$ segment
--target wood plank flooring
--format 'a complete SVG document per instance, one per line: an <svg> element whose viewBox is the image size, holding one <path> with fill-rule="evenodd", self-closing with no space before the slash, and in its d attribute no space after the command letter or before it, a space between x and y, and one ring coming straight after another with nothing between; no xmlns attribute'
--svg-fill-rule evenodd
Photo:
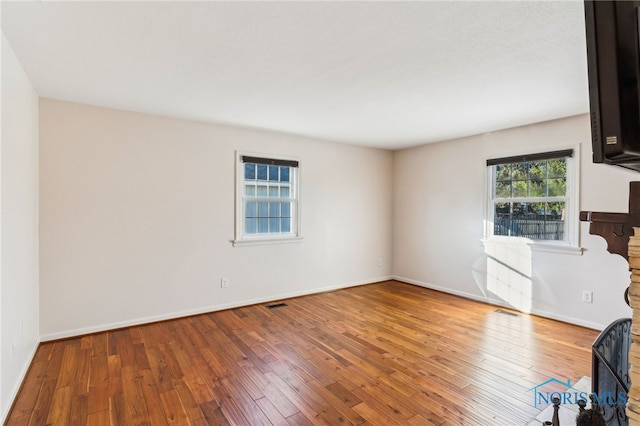
<svg viewBox="0 0 640 426"><path fill-rule="evenodd" d="M524 425L538 413L531 388L550 378L575 381L590 374L590 346L599 332L529 315L512 316L494 312L498 308L396 281L390 281L286 300L287 306L272 309L257 305L40 344L6 425L314 425L318 424L415 425Z"/></svg>

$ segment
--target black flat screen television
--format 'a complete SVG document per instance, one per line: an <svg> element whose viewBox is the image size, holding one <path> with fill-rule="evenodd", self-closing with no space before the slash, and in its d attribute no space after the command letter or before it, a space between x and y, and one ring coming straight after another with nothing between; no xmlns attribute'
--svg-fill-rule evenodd
<svg viewBox="0 0 640 426"><path fill-rule="evenodd" d="M593 162L622 166L640 172L640 50L638 25L639 19L640 1L594 1L586 0L584 4L586 29L592 143L593 153Z"/></svg>

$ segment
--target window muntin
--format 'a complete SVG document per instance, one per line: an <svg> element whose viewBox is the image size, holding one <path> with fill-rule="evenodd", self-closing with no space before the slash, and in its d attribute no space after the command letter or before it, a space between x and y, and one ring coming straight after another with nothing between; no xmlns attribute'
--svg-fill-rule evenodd
<svg viewBox="0 0 640 426"><path fill-rule="evenodd" d="M489 211L489 233L493 236L521 237L536 241L551 241L570 242L569 231L570 224L567 219L571 201L569 186L571 180L570 169L572 150L538 154L528 156L491 160L487 162L491 169L491 191Z"/></svg>
<svg viewBox="0 0 640 426"><path fill-rule="evenodd" d="M236 176L237 190L236 236L234 243L245 241L258 241L293 238L299 237L298 222L298 204L299 164L297 160L243 155L237 153L239 163Z"/></svg>

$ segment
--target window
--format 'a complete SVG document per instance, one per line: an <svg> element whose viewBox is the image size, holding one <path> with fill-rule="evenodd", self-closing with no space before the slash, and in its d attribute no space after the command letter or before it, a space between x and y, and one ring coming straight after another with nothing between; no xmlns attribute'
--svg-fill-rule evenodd
<svg viewBox="0 0 640 426"><path fill-rule="evenodd" d="M487 160L489 170L490 182L487 236L519 237L534 241L556 244L561 243L577 245L577 207L576 174L573 159L574 150L566 150Z"/></svg>
<svg viewBox="0 0 640 426"><path fill-rule="evenodd" d="M239 154L237 158L236 191L236 237L233 244L241 242L262 242L276 240L291 240L299 237L298 191L299 181L299 162L293 159L277 158Z"/></svg>

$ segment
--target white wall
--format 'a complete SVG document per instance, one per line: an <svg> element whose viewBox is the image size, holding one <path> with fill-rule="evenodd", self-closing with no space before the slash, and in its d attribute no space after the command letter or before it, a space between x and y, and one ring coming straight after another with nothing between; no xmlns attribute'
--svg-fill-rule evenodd
<svg viewBox="0 0 640 426"><path fill-rule="evenodd" d="M640 179L640 174L615 167L592 163L589 119L587 115L575 117L414 148L396 152L394 159L394 202L393 273L398 279L493 303L515 306L514 301L499 297L487 287L487 256L482 245L486 187L486 159L497 157L565 148L580 145L581 157L580 210L628 212L628 182ZM628 264L621 256L608 254L604 238L588 235L588 224L582 223L580 227L581 246L585 249L583 256L541 252L532 252L530 262L531 282L530 310L534 313L601 329L615 319L632 314L621 296L629 283ZM593 305L581 302L582 289L594 291Z"/></svg>
<svg viewBox="0 0 640 426"><path fill-rule="evenodd" d="M40 298L41 338L45 340L147 321L264 301L386 279L391 273L392 152L323 142L288 135L185 121L51 100L40 99L40 139L41 283ZM300 157L303 242L277 245L233 247L230 242L234 236L234 150ZM229 288L220 288L220 277L229 277ZM383 267L377 267L378 258L383 258Z"/></svg>
<svg viewBox="0 0 640 426"><path fill-rule="evenodd" d="M4 420L39 343L38 312L38 97L3 33L2 38L2 92L0 162L0 319L0 424Z"/></svg>
<svg viewBox="0 0 640 426"><path fill-rule="evenodd" d="M486 158L581 145L581 210L627 212L628 183L640 175L617 167L592 164L588 116L580 116L400 151L396 153L317 141L283 134L226 127L42 99L40 103L41 321L41 338L45 340L133 324L371 282L393 276L406 281L489 302L508 305L513 302L496 296L487 282L487 255L482 244L485 203ZM588 235L588 224L580 224L583 256L536 252L530 256L531 283L530 310L535 313L596 328L631 313L621 298L630 277L625 259L608 253L603 238ZM298 156L302 165L302 243L233 248L234 150ZM579 300L583 289L594 291L594 304L586 304ZM220 277L229 277L230 288L220 289ZM375 265L378 257L383 258L383 267Z"/></svg>

